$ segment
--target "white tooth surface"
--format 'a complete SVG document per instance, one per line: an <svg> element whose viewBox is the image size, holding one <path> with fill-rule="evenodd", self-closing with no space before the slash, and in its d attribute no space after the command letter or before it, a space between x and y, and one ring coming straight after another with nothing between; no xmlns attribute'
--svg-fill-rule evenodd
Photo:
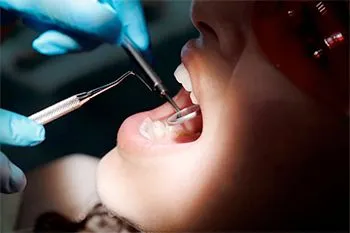
<svg viewBox="0 0 350 233"><path fill-rule="evenodd" d="M193 92L190 93L190 98L193 104L198 104L198 101Z"/></svg>
<svg viewBox="0 0 350 233"><path fill-rule="evenodd" d="M186 91L190 92L191 90L192 92L192 85L189 72L187 70L185 66L181 63L177 68L174 73L174 75L177 81L182 84Z"/></svg>
<svg viewBox="0 0 350 233"><path fill-rule="evenodd" d="M189 92L193 91L192 90L192 84L190 79L185 79L182 84L185 90Z"/></svg>
<svg viewBox="0 0 350 233"><path fill-rule="evenodd" d="M140 134L146 138L150 140L152 140L153 134L153 123L151 119L147 117L142 123L139 129Z"/></svg>
<svg viewBox="0 0 350 233"><path fill-rule="evenodd" d="M182 83L183 81L183 76L185 76L181 73L184 73L183 70L186 69L182 63L176 68L175 72L174 70L174 75L176 79L179 83Z"/></svg>
<svg viewBox="0 0 350 233"><path fill-rule="evenodd" d="M164 137L166 129L165 124L160 121L157 121L153 122L153 131L155 138L158 138L159 139Z"/></svg>
<svg viewBox="0 0 350 233"><path fill-rule="evenodd" d="M149 118L147 117L142 123L140 126L139 131L141 135L150 140L154 140L161 139L165 137L168 129L166 125L161 121L153 121Z"/></svg>

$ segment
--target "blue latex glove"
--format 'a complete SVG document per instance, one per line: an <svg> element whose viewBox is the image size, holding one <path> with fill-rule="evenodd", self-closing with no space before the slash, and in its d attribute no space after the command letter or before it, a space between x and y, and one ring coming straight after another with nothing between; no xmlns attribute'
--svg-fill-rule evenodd
<svg viewBox="0 0 350 233"><path fill-rule="evenodd" d="M3 144L19 146L33 146L38 144L45 139L45 131L43 126L37 124L33 121L24 116L19 115L2 109L0 109L0 144ZM0 151L0 193L11 193L18 192L23 190L26 184L26 179L24 174L17 166L10 162L6 156Z"/></svg>
<svg viewBox="0 0 350 233"><path fill-rule="evenodd" d="M38 30L43 32L32 44L34 49L43 54L50 55L64 54L70 52L74 52L92 49L101 44L97 40L113 44L119 44L121 36L125 34L137 45L142 52L149 48L150 42L140 1L138 0L0 0L0 8L10 11L16 12L26 24Z"/></svg>

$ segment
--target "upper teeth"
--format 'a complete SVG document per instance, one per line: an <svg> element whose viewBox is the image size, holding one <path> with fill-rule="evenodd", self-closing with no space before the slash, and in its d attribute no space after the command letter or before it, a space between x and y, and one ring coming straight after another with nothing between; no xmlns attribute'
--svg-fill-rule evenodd
<svg viewBox="0 0 350 233"><path fill-rule="evenodd" d="M198 103L197 99L192 91L192 84L191 80L190 75L185 66L181 63L177 68L174 73L174 75L177 81L182 84L182 85L186 91L191 92L190 97L193 104L198 104Z"/></svg>

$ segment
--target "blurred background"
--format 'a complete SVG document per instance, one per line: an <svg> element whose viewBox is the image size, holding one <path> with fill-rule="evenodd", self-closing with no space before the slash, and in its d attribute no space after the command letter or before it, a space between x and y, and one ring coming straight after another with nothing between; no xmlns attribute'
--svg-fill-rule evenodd
<svg viewBox="0 0 350 233"><path fill-rule="evenodd" d="M38 34L30 29L20 26L1 46L1 107L24 115L28 116L54 103L74 94L94 88L112 81L117 77L134 68L128 57L122 49L116 46L104 45L90 52L52 57L46 57L35 52L31 47L31 43ZM95 99L80 109L60 119L46 125L46 139L44 143L32 148L2 147L3 151L9 156L11 160L26 172L60 157L73 153L82 153L94 156L101 157L115 146L117 131L122 122L131 114L159 106L163 101L155 93L151 93L137 78L129 78L120 85ZM180 87L173 76L173 72L180 62L180 51L185 42L198 34L191 24L189 16L190 1L185 0L177 1L143 1L145 12L152 40L153 52L156 62L154 68L169 89L172 95L176 94Z"/></svg>

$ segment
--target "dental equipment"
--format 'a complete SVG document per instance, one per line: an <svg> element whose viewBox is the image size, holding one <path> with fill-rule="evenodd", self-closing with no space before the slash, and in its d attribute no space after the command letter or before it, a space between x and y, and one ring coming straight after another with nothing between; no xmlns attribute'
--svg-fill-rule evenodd
<svg viewBox="0 0 350 233"><path fill-rule="evenodd" d="M126 78L132 75L142 80L140 76L135 73L131 71L128 71L114 81L110 83L89 91L80 93L72 96L61 101L42 110L28 117L40 124L44 125L57 119L79 108L88 102L95 97L116 86L122 82Z"/></svg>
<svg viewBox="0 0 350 233"><path fill-rule="evenodd" d="M145 85L149 87L151 91L155 91L159 93L161 97L165 98L177 112L180 112L180 109L174 101L170 96L167 89L163 84L160 78L146 61L138 50L133 45L131 41L125 36L123 39L122 46L125 50L128 55L134 60L147 75L149 79L150 80L143 80ZM151 84L146 84L149 83Z"/></svg>
<svg viewBox="0 0 350 233"><path fill-rule="evenodd" d="M161 97L165 98L167 102L169 102L174 109L179 113L180 109L170 96L167 89L164 85L159 77L144 58L140 51L135 48L137 48L128 37L125 33L121 38L121 45L129 56L135 61L146 74L149 78L141 78L143 82L151 91L155 91L159 93ZM109 37L110 35L97 36L94 32L92 26L91 31L88 29L85 31L80 31L79 28L72 26L69 21L69 17L60 21L54 17L53 18L57 20L57 24L61 28L67 31L72 33L73 35L77 35L81 37L87 36L94 40L101 42L107 42L113 44L116 42L114 37L113 39ZM37 20L36 18L28 15L24 18L31 20ZM111 4L114 5L113 1Z"/></svg>
<svg viewBox="0 0 350 233"><path fill-rule="evenodd" d="M170 125L175 125L182 124L187 121L191 120L201 115L201 110L199 106L200 105L192 105L190 106L185 108L177 112L172 115L167 119L167 123Z"/></svg>

